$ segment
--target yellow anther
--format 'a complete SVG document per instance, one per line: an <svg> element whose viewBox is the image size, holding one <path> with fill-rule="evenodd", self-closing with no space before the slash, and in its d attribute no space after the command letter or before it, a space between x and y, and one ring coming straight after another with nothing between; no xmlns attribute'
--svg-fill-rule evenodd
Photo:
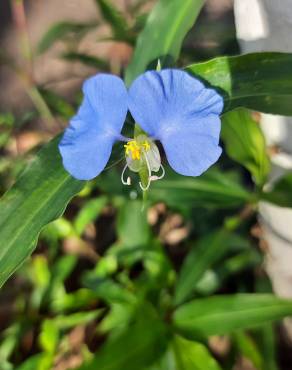
<svg viewBox="0 0 292 370"><path fill-rule="evenodd" d="M126 155L131 157L134 160L140 160L141 156L141 153L143 150L146 151L150 150L150 145L146 140L142 143L137 142L136 140L133 140L124 145Z"/></svg>
<svg viewBox="0 0 292 370"><path fill-rule="evenodd" d="M145 150L146 151L150 150L150 146L149 142L146 141L142 144Z"/></svg>

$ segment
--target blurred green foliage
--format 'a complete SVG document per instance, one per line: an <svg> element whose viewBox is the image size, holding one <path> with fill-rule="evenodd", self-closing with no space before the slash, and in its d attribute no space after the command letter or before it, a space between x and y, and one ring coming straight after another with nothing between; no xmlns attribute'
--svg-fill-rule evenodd
<svg viewBox="0 0 292 370"><path fill-rule="evenodd" d="M1 292L1 315L0 370L92 369L111 370L230 370L244 357L258 370L278 370L277 336L272 322L292 314L292 302L275 297L262 267L263 257L259 239L251 230L258 226L256 218L258 202L264 200L285 207L291 207L291 173L285 176L269 187L265 187L270 171L270 159L260 126L247 108L268 112L291 114L291 54L261 53L246 56L220 57L207 62L190 64L187 70L221 91L225 100L225 112L222 118L222 143L226 151L220 162L201 177L188 178L177 175L167 168L165 179L154 183L144 202L136 184L127 189L120 182L122 152L119 146L114 149L109 167L96 179L88 183L74 180L63 168L57 148L58 135L35 154L37 145L23 153L10 149L19 146L19 133L26 132L27 125L45 120L39 107L20 116L7 112L0 113L0 189L3 194L17 178L14 186L3 196L0 205L0 283L4 285ZM121 42L135 48L133 58L126 71L121 68L127 82L159 59L163 66L192 62L207 51L189 49L183 42L187 33L193 25L204 3L200 0L159 0L148 16L147 1L130 1L125 14L110 0L94 0L102 19L85 23L75 23L65 20L52 26L40 40L36 54L44 53L57 42L62 42L66 50L60 57L98 70L111 71L111 61L79 52L78 46L82 38L105 23L110 27L110 38L96 41ZM74 114L81 97L80 92L68 100L46 86L36 86L39 96L54 118L54 122L65 122ZM33 159L19 177L21 171L33 154ZM133 130L133 123L129 119L127 130ZM219 341L226 342L223 351ZM29 259L38 240L38 247ZM5 282L16 269L14 276ZM224 46L228 40L220 40Z"/></svg>

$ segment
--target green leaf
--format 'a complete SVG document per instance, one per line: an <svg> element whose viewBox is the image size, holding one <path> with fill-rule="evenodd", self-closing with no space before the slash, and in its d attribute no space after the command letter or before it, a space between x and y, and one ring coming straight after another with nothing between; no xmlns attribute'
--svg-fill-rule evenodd
<svg viewBox="0 0 292 370"><path fill-rule="evenodd" d="M44 226L58 217L63 213L70 199L82 189L84 182L78 181L72 178L65 170L62 164L60 155L57 148L59 138L55 138L41 150L32 162L26 169L15 184L3 197L0 201L0 284L1 287L9 277L32 252L34 250L39 233Z"/></svg>
<svg viewBox="0 0 292 370"><path fill-rule="evenodd" d="M188 66L186 70L216 88L222 93L225 103L225 111L229 111L239 107L247 107L251 109L268 113L292 115L292 107L291 103L292 95L292 71L291 67L292 59L292 54L282 53L264 52L266 53L254 53L232 57L219 57L209 61Z"/></svg>
<svg viewBox="0 0 292 370"><path fill-rule="evenodd" d="M105 310L101 309L97 309L99 310L95 310L87 312L79 312L64 316L60 315L53 319L53 322L56 327L61 330L68 329L78 325L84 325L94 320L100 316L103 312Z"/></svg>
<svg viewBox="0 0 292 370"><path fill-rule="evenodd" d="M292 172L289 172L283 176L273 185L271 190L266 192L261 193L261 199L272 203L282 207L287 207L292 208Z"/></svg>
<svg viewBox="0 0 292 370"><path fill-rule="evenodd" d="M265 182L270 171L270 161L267 154L265 139L260 127L258 123L252 119L250 112L241 108L225 114L223 115L222 128L221 132L227 154L234 160L246 167L251 173L256 184L262 186Z"/></svg>
<svg viewBox="0 0 292 370"><path fill-rule="evenodd" d="M60 257L59 257L56 262L51 268L52 280L59 283L64 282L72 272L77 263L77 259L75 255L65 255Z"/></svg>
<svg viewBox="0 0 292 370"><path fill-rule="evenodd" d="M232 234L223 229L209 234L202 238L198 243L190 252L187 256L182 266L175 289L175 303L176 305L180 304L188 298L193 292L196 286L196 284L203 275L206 270L214 263L222 258L230 248L230 245L233 241Z"/></svg>
<svg viewBox="0 0 292 370"><path fill-rule="evenodd" d="M152 67L156 68L158 58L164 67L167 64L172 63L177 59L184 39L187 33L193 25L204 3L204 0L159 0L151 12L147 20L146 26L138 38L132 61L126 71L125 79L127 86L140 74L149 67L150 63L154 63Z"/></svg>
<svg viewBox="0 0 292 370"><path fill-rule="evenodd" d="M279 370L277 363L277 341L276 334L274 328L272 324L267 324L262 327L256 330L255 334L257 341L258 346L261 351L264 365L263 368L265 370Z"/></svg>
<svg viewBox="0 0 292 370"><path fill-rule="evenodd" d="M222 208L235 207L243 204L251 200L251 195L225 172L224 174L217 170L211 169L201 176L193 178L189 177L184 177L175 173L167 171L164 179L151 184L151 188L149 192L149 199L156 201L165 201L168 205L177 206L207 206L211 208Z"/></svg>
<svg viewBox="0 0 292 370"><path fill-rule="evenodd" d="M119 10L115 7L113 5L109 0L95 0L96 3L104 19L111 27L113 31L115 40L119 40L130 41L131 39L129 35L129 29L127 23L125 19Z"/></svg>
<svg viewBox="0 0 292 370"><path fill-rule="evenodd" d="M14 123L15 125L15 120L14 116L10 113L0 113L0 148L4 147L9 141L10 137L11 139L11 134L13 129Z"/></svg>
<svg viewBox="0 0 292 370"><path fill-rule="evenodd" d="M133 201L129 201L124 203L119 210L117 221L117 230L119 241L123 246L128 247L134 247L146 245L148 243L150 236L150 229L147 221L146 212L141 201L135 200Z"/></svg>
<svg viewBox="0 0 292 370"><path fill-rule="evenodd" d="M1 335L0 352L0 358L1 364L9 359L14 352L17 347L19 343L19 341L23 334L21 323L20 321L16 322L16 320L12 325L3 331L2 331Z"/></svg>
<svg viewBox="0 0 292 370"><path fill-rule="evenodd" d="M169 345L169 347L167 351L155 364L150 367L148 367L144 370L179 370L176 365L176 363L173 351L172 350Z"/></svg>
<svg viewBox="0 0 292 370"><path fill-rule="evenodd" d="M49 285L51 277L51 274L49 269L47 260L44 255L38 255L31 259L33 260L32 261L30 270L31 276L32 274L31 278L35 286L37 286L40 288L45 288Z"/></svg>
<svg viewBox="0 0 292 370"><path fill-rule="evenodd" d="M204 345L200 343L187 340L179 336L175 336L172 344L174 351L177 364L177 369L182 370L219 370L221 369L217 362L211 355L208 350Z"/></svg>
<svg viewBox="0 0 292 370"><path fill-rule="evenodd" d="M153 317L144 314L141 318L124 330L118 335L111 337L96 354L93 360L88 364L83 365L79 370L94 370L98 369L107 370L119 370L123 369L132 370L142 369L147 366L151 365L155 360L159 358L166 349L168 334L167 330L163 322L157 317Z"/></svg>
<svg viewBox="0 0 292 370"><path fill-rule="evenodd" d="M257 370L266 370L266 369L263 365L263 359L255 342L252 338L252 337L245 333L240 331L239 331L233 335L233 338L235 342L237 349L242 356L250 360Z"/></svg>
<svg viewBox="0 0 292 370"><path fill-rule="evenodd" d="M73 311L80 309L85 309L95 304L96 300L96 294L90 290L81 288L77 290L72 293L63 294L59 296L55 297L51 304L54 312Z"/></svg>
<svg viewBox="0 0 292 370"><path fill-rule="evenodd" d="M53 112L57 114L65 120L69 120L75 113L75 111L71 104L68 103L65 99L54 92L50 90L42 88L39 88L39 91L46 102L48 106L52 111Z"/></svg>
<svg viewBox="0 0 292 370"><path fill-rule="evenodd" d="M95 276L94 272L86 274L83 280L84 285L90 289L97 297L102 299L109 303L109 304L114 303L136 303L136 297L133 293L126 289L121 285L114 281L109 279L102 279Z"/></svg>
<svg viewBox="0 0 292 370"><path fill-rule="evenodd" d="M20 366L15 369L17 370L24 370L39 369L39 365L41 361L42 357L42 354L37 354L33 356L28 358L27 360L23 362Z"/></svg>
<svg viewBox="0 0 292 370"><path fill-rule="evenodd" d="M174 314L173 320L176 330L188 338L196 340L212 335L219 335L229 333L241 329L246 329L259 326L275 320L279 320L287 316L292 314L292 301L278 298L269 294L235 294L227 296L214 296L202 299L196 299L179 307Z"/></svg>
<svg viewBox="0 0 292 370"><path fill-rule="evenodd" d="M97 218L102 211L105 206L107 202L107 198L104 196L94 199L90 199L82 208L76 217L74 221L74 226L76 231L78 235L81 235L85 229L87 225L97 219Z"/></svg>
<svg viewBox="0 0 292 370"><path fill-rule="evenodd" d="M224 258L224 259L219 265L217 264L214 269L210 270L211 269L206 270L201 278L196 285L195 292L205 296L213 294L218 289L223 286L225 280L231 276L237 274L243 270L250 269L259 265L262 261L262 256L257 250L249 248L249 249L245 251L228 258Z"/></svg>
<svg viewBox="0 0 292 370"><path fill-rule="evenodd" d="M71 35L78 36L76 35L81 35L85 33L98 26L97 22L93 23L87 23L89 24L84 23L64 22L60 22L53 25L44 35L41 39L38 45L37 49L38 53L42 53L49 49L55 42L65 38Z"/></svg>
<svg viewBox="0 0 292 370"><path fill-rule="evenodd" d="M110 310L100 323L98 329L100 333L109 333L114 330L118 330L121 328L127 327L132 320L134 314L136 309L136 306L132 304L128 304L124 303L110 303Z"/></svg>
<svg viewBox="0 0 292 370"><path fill-rule="evenodd" d="M45 320L44 322L43 320L41 331L39 337L39 341L40 345L45 352L54 353L57 347L58 342L59 338L59 331L54 321L52 320Z"/></svg>
<svg viewBox="0 0 292 370"><path fill-rule="evenodd" d="M90 55L82 53L74 52L68 52L61 54L62 58L68 61L73 62L79 62L87 66L92 67L99 70L106 70L106 72L109 68L109 65L107 61L103 59Z"/></svg>

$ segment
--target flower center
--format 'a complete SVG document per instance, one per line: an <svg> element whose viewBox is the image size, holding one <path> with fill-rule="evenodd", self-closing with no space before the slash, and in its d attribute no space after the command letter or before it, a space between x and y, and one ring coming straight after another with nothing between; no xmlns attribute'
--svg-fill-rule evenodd
<svg viewBox="0 0 292 370"><path fill-rule="evenodd" d="M141 170L146 169L147 171L147 185L143 185L141 181L138 183L143 191L147 190L149 188L151 181L155 181L163 178L165 172L163 167L161 163L161 159L157 145L148 137L146 135L142 134L127 142L124 146L125 150L126 162L127 162L122 172L121 177L122 183L125 185L131 185L131 179L129 176L125 179L125 171L128 169L138 174ZM158 177L158 173L161 168L162 174ZM152 172L157 173L157 175L152 175Z"/></svg>
<svg viewBox="0 0 292 370"><path fill-rule="evenodd" d="M137 140L133 140L124 145L125 151L126 156L130 157L133 160L140 160L141 158L141 153L146 152L150 150L150 145L148 141L146 140L143 142L138 142Z"/></svg>

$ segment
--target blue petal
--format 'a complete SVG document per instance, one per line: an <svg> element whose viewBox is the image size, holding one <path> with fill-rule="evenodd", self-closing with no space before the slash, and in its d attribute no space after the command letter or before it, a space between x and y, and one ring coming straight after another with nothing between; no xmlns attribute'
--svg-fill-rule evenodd
<svg viewBox="0 0 292 370"><path fill-rule="evenodd" d="M218 159L222 149L218 146L221 124L219 116L223 108L223 99L215 90L207 88L198 80L187 73L179 70L167 69L159 72L155 71L150 71L138 77L133 83L129 92L129 108L134 119L149 135L161 141L163 145L169 162L175 171L184 175L195 176L199 175Z"/></svg>
<svg viewBox="0 0 292 370"><path fill-rule="evenodd" d="M63 160L63 164L66 170L74 177L81 180L88 180L97 176L105 167L109 159L114 142L118 139L127 114L127 108L128 102L127 91L122 80L116 76L104 74L99 74L85 81L83 87L84 99L77 113L71 120L59 145L59 149Z"/></svg>
<svg viewBox="0 0 292 370"><path fill-rule="evenodd" d="M197 135L196 131L188 130L188 136L183 132L179 132L166 136L161 140L170 166L178 173L187 176L199 176L218 160L222 152L221 148L211 136L205 135Z"/></svg>

